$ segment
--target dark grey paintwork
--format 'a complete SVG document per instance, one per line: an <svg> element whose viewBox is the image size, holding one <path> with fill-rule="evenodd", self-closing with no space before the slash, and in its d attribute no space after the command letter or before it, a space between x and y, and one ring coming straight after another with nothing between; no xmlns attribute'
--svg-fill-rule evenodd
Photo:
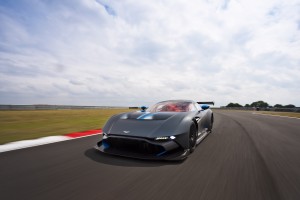
<svg viewBox="0 0 300 200"><path fill-rule="evenodd" d="M116 139L128 139L147 143L156 146L162 147L160 152L153 156L149 156L138 154L135 152L128 153L123 150L118 151L118 146L115 145L114 151L109 150L110 146L108 143L106 148L101 140L95 148L103 152L107 153L120 155L139 158L154 159L182 159L187 156L190 148L189 138L191 125L195 123L197 130L197 145L211 131L213 120L213 114L211 109L204 110L193 101L187 100L174 100L174 102L188 102L195 105L195 111L183 112L137 112L121 113L110 118L103 128L103 132L106 136L103 141L104 143L106 137ZM169 137L172 136L176 136L174 140L169 139L164 141L156 141L155 138L160 137ZM175 152L171 155L165 155L166 151L171 151L180 147L181 151L179 152ZM146 117L152 118L150 120Z"/></svg>

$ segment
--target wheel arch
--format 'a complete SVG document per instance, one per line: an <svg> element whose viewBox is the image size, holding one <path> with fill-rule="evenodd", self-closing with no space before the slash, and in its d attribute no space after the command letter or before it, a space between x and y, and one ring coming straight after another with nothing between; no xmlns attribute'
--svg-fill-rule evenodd
<svg viewBox="0 0 300 200"><path fill-rule="evenodd" d="M195 118L193 118L192 121L195 125L198 132L198 124Z"/></svg>

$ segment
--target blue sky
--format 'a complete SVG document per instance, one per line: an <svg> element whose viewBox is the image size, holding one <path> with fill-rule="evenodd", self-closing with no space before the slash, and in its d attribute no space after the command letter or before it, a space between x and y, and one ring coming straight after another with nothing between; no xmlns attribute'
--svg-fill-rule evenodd
<svg viewBox="0 0 300 200"><path fill-rule="evenodd" d="M300 105L300 0L270 0L258 1L242 0L236 1L232 0L218 1L214 0L200 1L190 1L180 0L172 1L150 0L141 1L133 0L112 1L104 0L14 0L10 1L0 0L0 104L56 104L130 106L149 105L161 100L174 99L214 100L218 106L226 105L230 102L236 102L244 105L261 99L272 105L279 103Z"/></svg>

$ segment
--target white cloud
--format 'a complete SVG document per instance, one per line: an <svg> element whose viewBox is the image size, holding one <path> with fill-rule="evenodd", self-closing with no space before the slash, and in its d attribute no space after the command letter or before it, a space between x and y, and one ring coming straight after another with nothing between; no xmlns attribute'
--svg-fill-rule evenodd
<svg viewBox="0 0 300 200"><path fill-rule="evenodd" d="M259 100L264 100L271 104L295 104L300 106L300 80L300 53L299 0L236 1L232 0L218 1L144 1L128 0L120 1L98 0L79 0L75 1L55 1L47 2L35 1L0 3L1 38L0 43L0 104L30 104L35 103L97 105L135 105L149 104L159 100L174 99L215 100L218 106L233 102L244 104Z"/></svg>

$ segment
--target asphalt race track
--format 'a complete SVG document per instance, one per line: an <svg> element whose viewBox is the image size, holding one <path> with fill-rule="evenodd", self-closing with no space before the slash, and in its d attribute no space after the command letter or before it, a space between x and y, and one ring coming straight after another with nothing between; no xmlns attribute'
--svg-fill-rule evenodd
<svg viewBox="0 0 300 200"><path fill-rule="evenodd" d="M130 200L165 199L175 200L180 199L247 200L269 200L295 200L300 199L300 120L287 118L259 115L255 115L250 112L226 111L215 111L215 121L213 132L200 144L189 158L182 162L164 162L146 161L105 155L95 151L92 147L102 136L94 136L36 147L0 153L0 199L5 200L21 199L40 200L70 199L74 200L81 199L126 199Z"/></svg>

